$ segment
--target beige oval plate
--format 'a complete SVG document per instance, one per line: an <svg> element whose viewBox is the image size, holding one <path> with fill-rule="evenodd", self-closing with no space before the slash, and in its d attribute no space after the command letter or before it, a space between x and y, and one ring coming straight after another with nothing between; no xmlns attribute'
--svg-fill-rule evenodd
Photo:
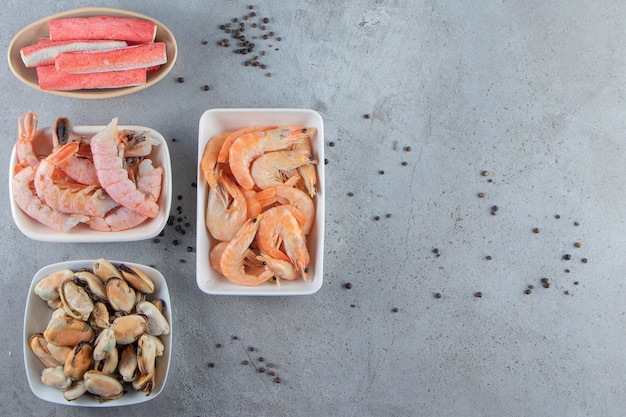
<svg viewBox="0 0 626 417"><path fill-rule="evenodd" d="M16 77L34 89L62 96L87 99L96 99L118 97L140 91L153 85L166 76L171 70L177 58L177 44L173 34L168 28L158 21L150 17L134 12L111 8L97 7L87 7L67 11L43 18L29 25L16 34L8 47L8 60L9 66ZM163 65L156 71L148 72L146 84L131 87L104 89L94 89L63 91L48 91L40 90L35 68L28 68L23 64L20 54L21 48L29 45L36 44L38 40L49 36L49 22L54 19L72 17L105 16L112 16L133 17L148 20L157 24L157 31L155 41L166 42L167 63Z"/></svg>

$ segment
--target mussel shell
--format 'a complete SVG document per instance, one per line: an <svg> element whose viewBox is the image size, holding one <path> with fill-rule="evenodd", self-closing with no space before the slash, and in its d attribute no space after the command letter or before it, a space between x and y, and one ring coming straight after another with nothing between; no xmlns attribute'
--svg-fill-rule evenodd
<svg viewBox="0 0 626 417"><path fill-rule="evenodd" d="M48 386L63 390L68 389L71 385L72 381L64 372L64 366L58 366L56 367L51 367L45 368L42 372L41 379L42 383Z"/></svg>
<svg viewBox="0 0 626 417"><path fill-rule="evenodd" d="M29 340L29 346L33 352L45 367L54 367L63 365L65 363L60 361L50 352L49 348L50 344L46 341L42 333L36 333L31 336Z"/></svg>
<svg viewBox="0 0 626 417"><path fill-rule="evenodd" d="M121 312L128 313L132 310L135 304L136 298L135 290L132 289L124 279L116 277L109 279L106 284L106 292L109 303L113 309Z"/></svg>
<svg viewBox="0 0 626 417"><path fill-rule="evenodd" d="M74 381L77 381L82 379L85 372L89 370L93 362L92 356L93 350L92 346L86 342L79 342L72 350L65 361L64 370L65 374Z"/></svg>
<svg viewBox="0 0 626 417"><path fill-rule="evenodd" d="M110 353L112 351L116 349L116 341L115 334L113 330L108 328L101 331L99 335L98 335L94 344L93 357L94 361L100 361L105 359Z"/></svg>
<svg viewBox="0 0 626 417"><path fill-rule="evenodd" d="M137 345L137 353L138 369L143 376L154 372L157 356L161 356L164 351L164 345L157 337L147 334L143 334L139 339Z"/></svg>
<svg viewBox="0 0 626 417"><path fill-rule="evenodd" d="M69 269L61 269L63 270L56 271L50 274L37 283L33 291L42 299L47 301L56 300L60 297L59 290L63 282L72 278L75 273Z"/></svg>
<svg viewBox="0 0 626 417"><path fill-rule="evenodd" d="M80 271L75 273L74 277L74 281L80 284L85 286L87 293L93 298L99 301L106 301L107 299L106 291L104 283L94 274L88 271Z"/></svg>
<svg viewBox="0 0 626 417"><path fill-rule="evenodd" d="M89 320L90 324L94 329L99 330L105 329L109 326L110 322L110 317L108 309L106 305L102 302L96 302L94 305L94 310L93 310Z"/></svg>
<svg viewBox="0 0 626 417"><path fill-rule="evenodd" d="M63 282L59 291L61 297L63 308L69 316L76 319L87 320L94 308L94 304L91 298L84 289L85 288L78 286L73 280L67 280Z"/></svg>
<svg viewBox="0 0 626 417"><path fill-rule="evenodd" d="M109 279L113 277L122 277L121 272L109 261L103 258L100 258L93 262L93 272L102 282L106 284Z"/></svg>
<svg viewBox="0 0 626 417"><path fill-rule="evenodd" d="M124 264L120 264L119 269L121 272L123 277L128 283L132 287L138 291L148 294L153 293L155 288L152 279L146 274L142 271L137 268L132 266L128 266Z"/></svg>
<svg viewBox="0 0 626 417"><path fill-rule="evenodd" d="M64 365L69 354L72 350L72 348L67 346L57 346L52 344L48 344L47 348L53 357L63 365L63 363Z"/></svg>
<svg viewBox="0 0 626 417"><path fill-rule="evenodd" d="M149 301L144 301L137 304L136 309L137 314L142 314L146 316L148 321L148 325L146 331L148 334L156 336L169 334L170 328L169 323L158 307Z"/></svg>
<svg viewBox="0 0 626 417"><path fill-rule="evenodd" d="M144 375L142 374L138 375L136 379L132 383L132 387L137 391L143 392L149 395L152 391L154 387L155 379L155 368L153 368L152 372L148 374Z"/></svg>
<svg viewBox="0 0 626 417"><path fill-rule="evenodd" d="M103 400L110 400L119 398L123 394L124 390L123 385L115 378L95 370L89 370L84 375L84 383L87 391L92 394Z"/></svg>
<svg viewBox="0 0 626 417"><path fill-rule="evenodd" d="M106 359L100 360L95 362L93 369L97 370L107 375L115 376L114 375L118 368L119 358L119 352L116 346L107 354Z"/></svg>
<svg viewBox="0 0 626 417"><path fill-rule="evenodd" d="M59 346L66 346L73 347L82 342L89 342L93 340L95 333L89 324L83 321L67 316L59 316L50 320L44 334L44 336L47 342Z"/></svg>
<svg viewBox="0 0 626 417"><path fill-rule="evenodd" d="M128 314L130 315L121 316L115 319L111 325L110 328L114 331L117 344L122 345L133 343L138 340L141 335L146 331L148 321L145 316L137 314Z"/></svg>
<svg viewBox="0 0 626 417"><path fill-rule="evenodd" d="M120 358L118 365L118 370L120 374L125 382L130 382L134 380L137 374L138 363L136 351L135 344L127 344L123 349L121 353Z"/></svg>
<svg viewBox="0 0 626 417"><path fill-rule="evenodd" d="M86 388L83 379L79 381L74 381L72 385L66 390L63 393L64 398L68 401L72 401L75 400L81 396L86 393Z"/></svg>

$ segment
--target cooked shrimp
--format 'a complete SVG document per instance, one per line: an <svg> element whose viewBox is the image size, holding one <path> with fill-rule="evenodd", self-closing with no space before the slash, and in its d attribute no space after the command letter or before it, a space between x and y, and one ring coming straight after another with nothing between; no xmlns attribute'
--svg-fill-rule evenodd
<svg viewBox="0 0 626 417"><path fill-rule="evenodd" d="M239 285L252 286L256 286L269 279L273 276L272 272L261 267L257 267L251 268L246 266L244 262L249 252L249 247L255 236L263 215L261 215L255 218L247 220L237 232L231 241L227 245L222 254L220 261L220 268L224 276L230 281Z"/></svg>
<svg viewBox="0 0 626 417"><path fill-rule="evenodd" d="M209 260L211 265L217 272L222 273L220 263L222 255L227 246L229 242L218 242L211 250L209 256ZM245 267L259 267L260 265L257 259L257 255L250 247L247 251L243 261Z"/></svg>
<svg viewBox="0 0 626 417"><path fill-rule="evenodd" d="M256 131L262 131L274 129L278 126L250 126L252 127L247 127L231 132L225 139L219 152L218 157L218 162L222 163L226 163L229 161L230 149L233 143L240 137L249 133Z"/></svg>
<svg viewBox="0 0 626 417"><path fill-rule="evenodd" d="M265 153L252 162L251 169L251 175L257 187L263 190L272 186L284 184L285 180L284 171L290 171L307 164L315 164L318 162L309 153L294 151L281 150Z"/></svg>
<svg viewBox="0 0 626 417"><path fill-rule="evenodd" d="M270 257L268 256L260 255L255 258L264 266L273 273L274 277L278 279L294 280L298 278L300 274L297 270L292 263Z"/></svg>
<svg viewBox="0 0 626 417"><path fill-rule="evenodd" d="M219 176L217 186L210 189L207 203L206 218L207 227L212 236L216 239L222 241L230 241L237 231L247 219L247 208L245 198L240 188L227 176ZM218 194L218 189L221 189L221 194L227 199L225 204Z"/></svg>
<svg viewBox="0 0 626 417"><path fill-rule="evenodd" d="M309 194L311 198L314 198L317 192L317 174L315 165L310 164L306 164L301 166L297 167L297 171L302 178L304 183L305 188ZM295 151L309 153L307 154L312 155L311 137L313 135L309 135L302 141L298 143L293 145L292 148Z"/></svg>
<svg viewBox="0 0 626 417"><path fill-rule="evenodd" d="M92 159L90 147L85 137L72 138L72 126L68 118L60 117L56 119L52 131L53 149L57 149L66 144L72 142L78 142L80 145L79 150L71 157L59 164L60 168L62 168L69 177L82 184L89 185L99 185L96 171Z"/></svg>
<svg viewBox="0 0 626 417"><path fill-rule="evenodd" d="M103 231L122 231L136 226L142 223L147 217L132 209L119 205L108 212L105 216L96 218L92 217L88 224L92 229ZM150 159L143 159L139 164L134 166L132 175L136 178L136 182L138 190L152 196L158 200L161 191L163 170L162 167L154 168ZM136 158L130 158L136 161Z"/></svg>
<svg viewBox="0 0 626 417"><path fill-rule="evenodd" d="M218 156L225 140L230 134L230 132L225 132L211 137L205 146L200 164L200 168L209 186L213 188L217 186L217 178L219 174L217 169L218 163Z"/></svg>
<svg viewBox="0 0 626 417"><path fill-rule="evenodd" d="M55 230L62 232L67 232L78 224L89 220L89 216L63 214L47 205L38 197L32 188L31 185L35 178L35 168L30 165L24 168L16 167L19 171L15 173L13 180L12 194L17 205L29 216L43 224Z"/></svg>
<svg viewBox="0 0 626 417"><path fill-rule="evenodd" d="M255 198L257 194L255 190L252 189L248 190L242 190L246 202L247 212L247 218L253 218L259 215L263 210L261 203Z"/></svg>
<svg viewBox="0 0 626 417"><path fill-rule="evenodd" d="M296 188L285 185L278 185L256 193L256 199L264 208L277 202L284 204L288 204L296 210L301 213L296 216L300 224L305 235L308 235L313 225L315 217L315 206L313 201L306 192Z"/></svg>
<svg viewBox="0 0 626 417"><path fill-rule="evenodd" d="M222 274L221 265L220 267L221 258L225 249L228 245L228 242L222 241L213 246L209 253L209 260L210 264L218 273Z"/></svg>
<svg viewBox="0 0 626 417"><path fill-rule="evenodd" d="M102 216L118 205L100 186L90 186L54 179L56 165L70 158L78 150L79 144L75 142L70 142L54 151L48 156L42 160L37 168L34 183L38 196L49 206L61 212L69 214L81 214L89 216Z"/></svg>
<svg viewBox="0 0 626 417"><path fill-rule="evenodd" d="M138 170L137 180L136 182L138 190L146 194L154 201L158 201L161 193L162 186L163 168L161 167L154 167L151 159L143 159L139 165Z"/></svg>
<svg viewBox="0 0 626 417"><path fill-rule="evenodd" d="M159 207L154 198L138 190L136 184L130 180L123 156L123 149L119 146L117 131L117 118L114 118L106 128L96 134L90 141L94 162L100 183L110 196L121 205L137 211L141 214L147 217L153 218L157 215Z"/></svg>
<svg viewBox="0 0 626 417"><path fill-rule="evenodd" d="M293 127L280 128L262 131L256 131L245 134L236 139L230 148L229 155L229 165L234 176L241 187L245 189L250 189L254 187L254 181L250 173L250 165L252 161L266 152L274 151L284 149L302 140L310 133L311 128Z"/></svg>
<svg viewBox="0 0 626 417"><path fill-rule="evenodd" d="M33 149L33 142L37 128L38 117L36 113L28 111L18 121L18 139L16 143L16 155L19 163L25 166L37 167L39 163L40 159Z"/></svg>
<svg viewBox="0 0 626 417"><path fill-rule="evenodd" d="M293 263L304 279L308 281L308 267L310 260L310 256L307 247L306 237L302 230L301 226L288 205L283 205L271 208L263 212L257 234L257 241L262 255L267 255L273 258ZM286 256L280 249L281 245L285 248Z"/></svg>
<svg viewBox="0 0 626 417"><path fill-rule="evenodd" d="M128 158L133 157L143 157L147 156L151 153L153 145L158 145L159 141L147 131L137 132L130 130L123 130L118 137L120 144L124 149L124 157Z"/></svg>

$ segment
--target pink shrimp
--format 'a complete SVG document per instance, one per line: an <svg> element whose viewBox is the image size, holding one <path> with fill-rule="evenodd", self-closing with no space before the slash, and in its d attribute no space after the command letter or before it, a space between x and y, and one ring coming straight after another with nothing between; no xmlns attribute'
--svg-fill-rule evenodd
<svg viewBox="0 0 626 417"><path fill-rule="evenodd" d="M284 127L262 131L254 131L241 136L234 141L229 151L229 163L232 173L241 187L245 189L250 189L254 187L254 181L250 172L250 164L257 158L266 152L274 151L288 148L292 145L301 141L314 130L313 128L291 127Z"/></svg>
<svg viewBox="0 0 626 417"><path fill-rule="evenodd" d="M92 159L90 147L85 137L71 137L72 126L68 118L60 117L55 121L52 131L53 145L53 149L57 149L66 144L72 142L78 142L80 145L79 150L71 157L60 163L59 166L69 177L82 184L89 185L99 185L96 171Z"/></svg>
<svg viewBox="0 0 626 417"><path fill-rule="evenodd" d="M263 212L257 234L257 241L262 255L267 255L273 258L293 263L304 279L308 281L308 266L310 262L310 256L307 247L306 237L298 221L288 205L282 205L281 206L273 207ZM285 248L286 256L280 249L281 245Z"/></svg>
<svg viewBox="0 0 626 417"><path fill-rule="evenodd" d="M16 166L17 171L13 178L12 194L17 205L29 216L43 224L55 230L62 232L66 232L73 228L80 223L87 222L90 217L82 215L70 215L62 213L45 204L36 194L31 186L35 178L35 168L30 165L22 169Z"/></svg>
<svg viewBox="0 0 626 417"><path fill-rule="evenodd" d="M138 190L146 194L154 201L158 201L161 193L162 187L163 167L154 167L151 159L143 159L138 166L137 180L136 182Z"/></svg>
<svg viewBox="0 0 626 417"><path fill-rule="evenodd" d="M257 187L264 189L277 185L282 185L285 181L285 177L282 172L294 170L304 165L315 164L318 162L307 152L281 150L265 153L253 161L251 168L251 175Z"/></svg>
<svg viewBox="0 0 626 417"><path fill-rule="evenodd" d="M71 214L81 214L89 216L102 216L118 205L103 189L94 185L90 186L52 179L55 173L56 165L72 157L78 149L79 145L77 142L70 142L54 151L47 157L41 161L37 169L34 183L38 196L49 206L61 212Z"/></svg>
<svg viewBox="0 0 626 417"><path fill-rule="evenodd" d="M159 207L154 198L138 190L136 185L129 177L129 173L125 166L125 162L123 156L123 149L119 146L117 130L117 118L114 118L105 129L99 132L92 138L90 143L94 162L100 183L110 196L120 204L134 210L147 217L153 218L157 215Z"/></svg>
<svg viewBox="0 0 626 417"><path fill-rule="evenodd" d="M108 231L122 231L137 226L148 218L136 211L120 205L114 208L101 217L92 217L88 224L93 230ZM140 162L138 166L135 164L132 169L132 176L136 177L136 182L138 190L150 195L156 200L159 196L161 191L163 170L162 167L154 168L151 160L145 159Z"/></svg>
<svg viewBox="0 0 626 417"><path fill-rule="evenodd" d="M16 155L19 163L23 166L37 167L41 158L35 153L33 146L33 141L37 129L38 117L36 113L28 111L24 115L18 119L18 139L16 143Z"/></svg>
<svg viewBox="0 0 626 417"><path fill-rule="evenodd" d="M285 185L278 185L256 193L256 199L264 208L277 202L284 204L288 204L292 209L300 212L296 216L300 224L305 235L308 235L313 225L315 217L315 206L311 197L305 192L299 189Z"/></svg>
<svg viewBox="0 0 626 417"><path fill-rule="evenodd" d="M259 285L272 277L273 273L259 266L254 268L246 267L244 262L249 252L250 245L255 237L258 228L263 215L261 215L253 219L250 219L245 222L225 248L220 259L220 268L224 276L230 281L238 285L253 286Z"/></svg>

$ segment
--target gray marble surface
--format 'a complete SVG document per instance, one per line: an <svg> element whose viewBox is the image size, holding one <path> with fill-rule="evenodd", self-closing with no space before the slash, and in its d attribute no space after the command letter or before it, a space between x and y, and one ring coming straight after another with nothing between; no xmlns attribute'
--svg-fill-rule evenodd
<svg viewBox="0 0 626 417"><path fill-rule="evenodd" d="M0 411L2 415L64 415L287 416L622 416L626 402L626 333L623 240L625 228L626 38L624 34L625 3L618 1L352 1L270 1L254 4L258 13L270 18L272 29L283 38L279 50L267 55L269 78L261 69L243 66L244 58L216 44L224 37L218 26L246 13L248 2L157 1L103 1L101 5L131 10L157 18L174 32L180 50L173 72L155 86L132 95L106 100L79 100L42 93L22 84L5 65L0 73L0 131L4 142L0 162L4 168L5 197L0 201L1 323ZM204 110L225 107L310 108L324 117L326 142L326 233L324 285L317 294L303 297L210 297L197 289L195 275L195 244L195 193L198 122ZM168 382L162 394L145 404L119 409L83 409L41 401L30 392L24 370L22 334L24 307L31 279L38 269L53 262L104 257L156 265L169 282L176 335ZM167 138L174 170L174 201L190 224L184 236L168 226L160 243L54 244L33 241L23 236L12 221L7 190L10 152L17 135L17 118L27 110L38 112L41 126L50 126L58 116L67 116L77 124L101 125L118 116L121 123L151 126ZM0 41L5 52L14 34L34 20L91 3L84 1L10 1L0 11ZM241 361L256 363L259 356L275 364L280 384ZM540 286L543 277L550 279L550 289Z"/></svg>

